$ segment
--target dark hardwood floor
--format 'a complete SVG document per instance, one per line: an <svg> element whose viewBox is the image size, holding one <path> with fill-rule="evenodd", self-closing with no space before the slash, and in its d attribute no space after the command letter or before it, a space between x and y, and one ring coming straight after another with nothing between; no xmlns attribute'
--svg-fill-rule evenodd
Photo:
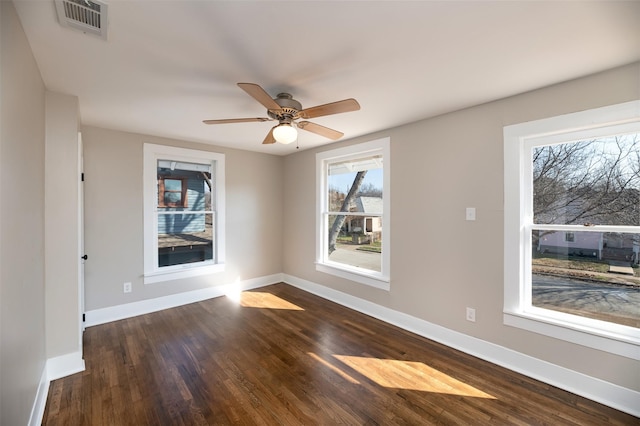
<svg viewBox="0 0 640 426"><path fill-rule="evenodd" d="M639 425L639 419L454 350L284 284L278 284L245 293L238 300L222 297L160 312L88 328L84 335L86 371L53 382L50 387L43 425L327 425L394 424L533 425Z"/></svg>

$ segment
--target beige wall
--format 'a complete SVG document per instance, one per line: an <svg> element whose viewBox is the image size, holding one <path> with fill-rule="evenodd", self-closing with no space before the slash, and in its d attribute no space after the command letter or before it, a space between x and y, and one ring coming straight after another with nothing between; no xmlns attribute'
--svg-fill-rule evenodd
<svg viewBox="0 0 640 426"><path fill-rule="evenodd" d="M45 88L12 2L0 1L1 24L0 29L0 59L1 63L0 92L0 321L0 425L27 425L36 394L37 387L45 366L45 298L44 275L44 151L45 129Z"/></svg>
<svg viewBox="0 0 640 426"><path fill-rule="evenodd" d="M78 130L79 126L77 97L47 91L46 96L45 189L45 263L47 346L47 359L83 350L80 332L81 313L79 305L78 268L80 260L78 250Z"/></svg>
<svg viewBox="0 0 640 426"><path fill-rule="evenodd" d="M148 299L275 274L282 272L283 198L282 180L283 158L275 156L141 135L92 127L83 127L85 184L85 250L89 257L85 267L86 311ZM143 146L145 142L225 153L226 180L226 272L207 277L201 277L143 285L143 185L142 180ZM123 294L123 282L132 282L133 293Z"/></svg>
<svg viewBox="0 0 640 426"><path fill-rule="evenodd" d="M284 189L284 221L296 233L284 233L284 272L431 322L630 389L640 390L639 362L503 325L503 126L632 100L640 99L640 63L626 67L419 122L349 141L285 157ZM326 149L383 137L391 137L391 291L385 292L315 271L315 153ZM477 207L477 220L473 223L465 220L465 207ZM465 310L467 306L476 308L477 323L465 321Z"/></svg>

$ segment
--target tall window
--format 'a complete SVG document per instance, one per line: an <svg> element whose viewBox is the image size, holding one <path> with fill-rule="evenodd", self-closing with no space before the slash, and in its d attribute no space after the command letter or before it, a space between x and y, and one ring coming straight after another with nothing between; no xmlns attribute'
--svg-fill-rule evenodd
<svg viewBox="0 0 640 426"><path fill-rule="evenodd" d="M318 201L317 270L325 272L383 289L389 289L389 199L389 138L318 153L316 157L318 177Z"/></svg>
<svg viewBox="0 0 640 426"><path fill-rule="evenodd" d="M224 156L220 154L158 145L144 144L144 164L145 266L145 283L149 283L211 273L223 270L224 258Z"/></svg>
<svg viewBox="0 0 640 426"><path fill-rule="evenodd" d="M505 323L633 358L640 359L640 195L640 101L512 126L505 127Z"/></svg>

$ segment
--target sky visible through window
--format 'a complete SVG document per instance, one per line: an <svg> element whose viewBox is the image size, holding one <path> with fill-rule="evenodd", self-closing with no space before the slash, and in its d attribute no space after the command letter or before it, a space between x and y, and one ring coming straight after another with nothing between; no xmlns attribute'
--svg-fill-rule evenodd
<svg viewBox="0 0 640 426"><path fill-rule="evenodd" d="M355 171L351 173L346 173L330 175L328 180L329 188L338 190L346 194L353 183L356 173ZM375 188L382 189L383 173L383 169L380 168L376 169L372 169L368 170L362 185L372 184Z"/></svg>

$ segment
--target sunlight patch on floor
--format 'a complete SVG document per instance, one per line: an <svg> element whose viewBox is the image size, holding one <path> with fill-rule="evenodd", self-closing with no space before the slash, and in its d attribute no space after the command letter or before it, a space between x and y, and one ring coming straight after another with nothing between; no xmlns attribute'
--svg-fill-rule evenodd
<svg viewBox="0 0 640 426"><path fill-rule="evenodd" d="M357 380L352 377L335 366L331 364L316 354L311 352L306 353L320 363L342 377L343 378L351 383L356 384L361 384Z"/></svg>
<svg viewBox="0 0 640 426"><path fill-rule="evenodd" d="M462 396L495 399L496 398L423 363L416 362L353 356L332 355L337 359L366 377L383 387L441 393Z"/></svg>
<svg viewBox="0 0 640 426"><path fill-rule="evenodd" d="M238 294L227 294L227 297L239 304L240 306L250 308L276 309L285 310L294 310L303 311L304 309L273 294L266 292L245 291Z"/></svg>

